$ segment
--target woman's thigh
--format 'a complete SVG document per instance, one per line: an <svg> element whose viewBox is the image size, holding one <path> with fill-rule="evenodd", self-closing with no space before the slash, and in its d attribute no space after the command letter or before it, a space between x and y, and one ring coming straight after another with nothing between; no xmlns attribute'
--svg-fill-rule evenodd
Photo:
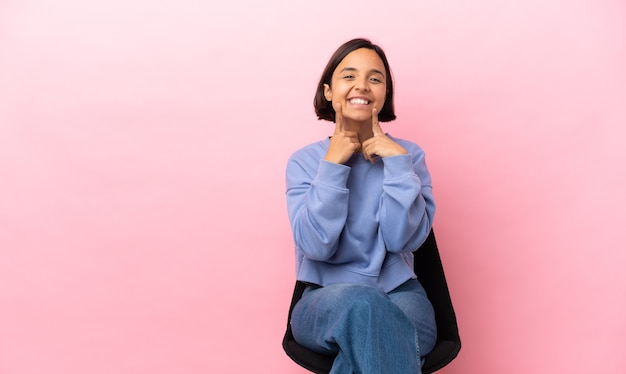
<svg viewBox="0 0 626 374"><path fill-rule="evenodd" d="M395 289L391 291L388 295L392 302L400 308L413 324L417 332L420 350L420 354L423 356L430 352L434 346L437 338L436 324L434 310L431 303L428 298L424 289L417 279L411 279Z"/></svg>

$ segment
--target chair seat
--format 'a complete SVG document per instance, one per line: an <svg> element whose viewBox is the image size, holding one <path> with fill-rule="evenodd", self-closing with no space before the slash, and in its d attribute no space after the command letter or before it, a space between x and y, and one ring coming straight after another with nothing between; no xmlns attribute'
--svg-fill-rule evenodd
<svg viewBox="0 0 626 374"><path fill-rule="evenodd" d="M285 344L283 346L285 351L290 358L299 365L308 369L318 374L328 374L329 370L332 366L335 357L315 352L307 349L298 344L295 340L290 340Z"/></svg>
<svg viewBox="0 0 626 374"><path fill-rule="evenodd" d="M328 374L334 360L334 356L326 355L309 350L301 346L294 340L290 340L285 343L284 348L288 356L295 362L301 366L306 368L315 373L322 374ZM458 353L456 341L448 340L438 340L435 347L426 357L422 369L422 373L431 373L440 369L455 358Z"/></svg>

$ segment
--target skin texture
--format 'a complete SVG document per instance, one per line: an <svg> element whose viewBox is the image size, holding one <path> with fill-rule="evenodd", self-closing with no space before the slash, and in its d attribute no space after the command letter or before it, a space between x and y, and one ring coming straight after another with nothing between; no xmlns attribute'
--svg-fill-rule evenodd
<svg viewBox="0 0 626 374"><path fill-rule="evenodd" d="M335 129L330 141L330 145L324 159L331 162L343 164L356 152L361 152L366 160L375 163L377 157L385 157L408 153L405 149L385 135L378 121L378 108L382 108L385 102L386 89L386 71L382 61L375 51L365 48L361 48L350 53L342 60L333 73L331 84L324 84L324 93L326 100L331 101L336 114ZM356 102L351 99L360 99L365 101Z"/></svg>

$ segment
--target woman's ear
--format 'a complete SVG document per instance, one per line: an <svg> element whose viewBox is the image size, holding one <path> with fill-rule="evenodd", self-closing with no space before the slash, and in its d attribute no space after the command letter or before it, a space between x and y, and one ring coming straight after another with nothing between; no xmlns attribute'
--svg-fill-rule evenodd
<svg viewBox="0 0 626 374"><path fill-rule="evenodd" d="M325 97L327 101L332 101L332 91L329 85L328 84L324 84L324 97Z"/></svg>

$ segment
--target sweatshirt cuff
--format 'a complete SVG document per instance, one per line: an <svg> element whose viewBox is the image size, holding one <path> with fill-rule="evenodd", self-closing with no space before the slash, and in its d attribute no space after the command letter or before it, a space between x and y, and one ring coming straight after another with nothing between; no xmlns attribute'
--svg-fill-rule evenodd
<svg viewBox="0 0 626 374"><path fill-rule="evenodd" d="M405 176L415 174L415 171L413 167L412 158L411 154L403 154L401 155L391 156L383 158L384 168L384 179L395 179L405 177Z"/></svg>
<svg viewBox="0 0 626 374"><path fill-rule="evenodd" d="M347 182L350 171L350 167L344 165L322 160L320 163L316 180L318 183L343 189L347 188Z"/></svg>

